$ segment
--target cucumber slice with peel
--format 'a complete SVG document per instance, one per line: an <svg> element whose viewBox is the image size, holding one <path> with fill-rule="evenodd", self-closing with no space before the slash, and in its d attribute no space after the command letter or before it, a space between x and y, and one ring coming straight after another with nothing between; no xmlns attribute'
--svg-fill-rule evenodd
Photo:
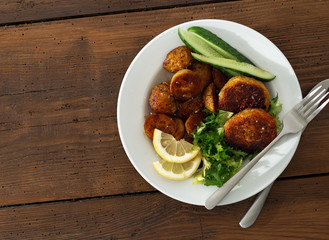
<svg viewBox="0 0 329 240"><path fill-rule="evenodd" d="M203 40L193 34L179 28L178 29L178 34L181 39L187 47L189 47L192 51L193 52L204 55L210 57L223 57L223 55L222 55L215 50L208 44Z"/></svg>
<svg viewBox="0 0 329 240"><path fill-rule="evenodd" d="M193 26L187 29L187 31L191 33L200 39L206 42L213 48L221 55L226 58L231 59L242 62L245 62L254 65L251 61L236 49L233 47L228 43L210 31L204 28L197 26Z"/></svg>
<svg viewBox="0 0 329 240"><path fill-rule="evenodd" d="M193 52L204 55L204 56L213 57L223 57L222 55L207 43L193 34L179 28L178 29L178 34L180 38L184 43L187 47L189 47L192 51ZM222 71L226 76L230 78L231 77L241 75L241 74L237 72L230 69L227 69L220 67L217 68Z"/></svg>
<svg viewBox="0 0 329 240"><path fill-rule="evenodd" d="M225 58L221 57L210 57L201 55L196 53L192 53L192 56L199 61L207 63L217 68L226 68L234 70L232 71L237 71L242 73L244 75L251 76L263 81L268 81L273 80L276 76L269 72L259 68L253 65L243 62L239 62L235 60Z"/></svg>

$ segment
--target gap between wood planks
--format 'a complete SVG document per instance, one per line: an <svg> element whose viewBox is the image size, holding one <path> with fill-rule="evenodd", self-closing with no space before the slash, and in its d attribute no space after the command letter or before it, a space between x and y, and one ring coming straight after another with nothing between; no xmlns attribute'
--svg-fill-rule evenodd
<svg viewBox="0 0 329 240"><path fill-rule="evenodd" d="M240 0L222 0L220 1L207 1L196 3L188 3L172 5L154 7L144 8L140 8L128 10L112 11L100 13L87 14L75 15L63 17L59 17L47 18L35 20L23 21L19 21L4 23L0 23L0 27L6 26L10 26L24 24L28 24L44 22L58 21L62 20L73 19L89 17L103 16L108 15L113 15L126 13L141 12L151 11L158 10L168 9L180 7L185 7L202 5L216 3L223 2L221 3L227 2L231 2L242 1Z"/></svg>
<svg viewBox="0 0 329 240"><path fill-rule="evenodd" d="M79 198L69 199L65 199L50 201L35 202L23 204L18 204L6 205L0 206L0 209L15 207L28 206L38 205L43 204L47 204L65 202L75 202L88 200L92 200L108 198L120 197L124 196L139 195L149 194L156 193L159 191L147 191L143 192L139 192L122 194L111 195L99 196L91 197Z"/></svg>
<svg viewBox="0 0 329 240"><path fill-rule="evenodd" d="M64 202L74 202L90 200L95 200L100 199L111 198L129 196L134 196L150 194L158 193L160 192L156 190L154 191L148 191L131 193L121 194L107 195L103 196L87 197L83 198L65 199L50 201L37 202L27 203L18 204L6 205L0 206L0 209L15 207L34 206L32 205L50 204ZM322 173L320 174L314 174L299 176L283 177L276 180L274 181L284 181L296 179L302 179L309 178L322 177L329 176L329 173Z"/></svg>

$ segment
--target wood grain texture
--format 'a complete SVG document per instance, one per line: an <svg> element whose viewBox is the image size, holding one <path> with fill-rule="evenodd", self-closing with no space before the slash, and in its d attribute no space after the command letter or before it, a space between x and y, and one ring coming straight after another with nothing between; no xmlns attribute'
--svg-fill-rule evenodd
<svg viewBox="0 0 329 240"><path fill-rule="evenodd" d="M194 19L219 18L230 20L247 25L262 33L276 44L288 58L297 73L304 95L319 81L328 77L329 59L328 48L329 6L328 1L289 1L275 1L269 2L247 1L210 4L177 8L156 10L149 12L135 12L50 22L1 27L0 42L0 63L1 67L0 76L0 129L2 136L0 140L0 180L0 193L1 205L6 205L112 195L155 190L142 179L134 169L124 152L118 134L116 120L116 107L119 88L125 72L133 58L146 43L163 31L177 24ZM328 173L329 165L323 164L323 159L328 157L328 111L322 113L307 129L295 156L283 176L300 176L314 174Z"/></svg>
<svg viewBox="0 0 329 240"><path fill-rule="evenodd" d="M252 201L245 201L231 205L218 207L210 211L200 206L193 206L178 202L159 193L148 193L125 196L120 196L80 201L71 201L4 208L0 209L0 239L7 239L139 239L254 239L296 239L300 240L317 239L327 239L329 232L329 210L327 184L329 180L329 176L277 181L272 190L261 214L255 225L248 229L241 229L238 223Z"/></svg>
<svg viewBox="0 0 329 240"><path fill-rule="evenodd" d="M210 1L204 0L188 0L190 1L170 0L165 1L157 0L134 1L132 0L125 1L117 0L108 0L104 1L98 0L75 0L67 1L59 0L55 1L51 0L22 0L16 1L0 0L0 25L25 22L49 20L55 18L61 18L76 17L86 15L96 15L132 11L150 10L154 8L166 8L185 5L198 4Z"/></svg>

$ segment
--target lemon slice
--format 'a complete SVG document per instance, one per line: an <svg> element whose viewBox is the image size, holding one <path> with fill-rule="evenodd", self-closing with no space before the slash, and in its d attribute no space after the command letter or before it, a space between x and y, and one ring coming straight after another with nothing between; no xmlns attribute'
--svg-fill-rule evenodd
<svg viewBox="0 0 329 240"><path fill-rule="evenodd" d="M155 162L153 162L153 165L157 172L164 177L169 179L176 180L183 180L188 178L192 176L197 170L200 164L201 160L201 154L199 153L198 155L191 160L185 163L175 163L169 162L163 159L161 159Z"/></svg>
<svg viewBox="0 0 329 240"><path fill-rule="evenodd" d="M154 131L153 140L153 144L156 151L163 159L169 162L176 163L184 163L191 160L192 159L197 155L200 150L200 148L195 146L187 141L182 139L178 141L171 135L163 132L161 130L155 129Z"/></svg>

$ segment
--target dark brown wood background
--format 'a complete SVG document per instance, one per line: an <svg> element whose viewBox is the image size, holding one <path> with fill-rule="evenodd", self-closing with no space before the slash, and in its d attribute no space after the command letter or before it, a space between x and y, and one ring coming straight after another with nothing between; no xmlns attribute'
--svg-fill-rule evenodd
<svg viewBox="0 0 329 240"><path fill-rule="evenodd" d="M231 20L248 26L263 34L277 45L286 56L295 70L304 95L318 82L329 77L329 1L282 1L174 1L107 1L91 0L69 1L33 0L8 1L0 0L0 221L0 239L234 239L329 239L329 153L328 106L305 130L296 153L288 167L276 182L261 214L254 226L248 229L239 228L238 222L252 203L254 197L244 201L209 211L202 207L185 204L169 198L150 186L135 170L124 152L117 129L116 110L118 93L122 79L130 63L141 48L156 35L173 26L187 21L208 18Z"/></svg>

